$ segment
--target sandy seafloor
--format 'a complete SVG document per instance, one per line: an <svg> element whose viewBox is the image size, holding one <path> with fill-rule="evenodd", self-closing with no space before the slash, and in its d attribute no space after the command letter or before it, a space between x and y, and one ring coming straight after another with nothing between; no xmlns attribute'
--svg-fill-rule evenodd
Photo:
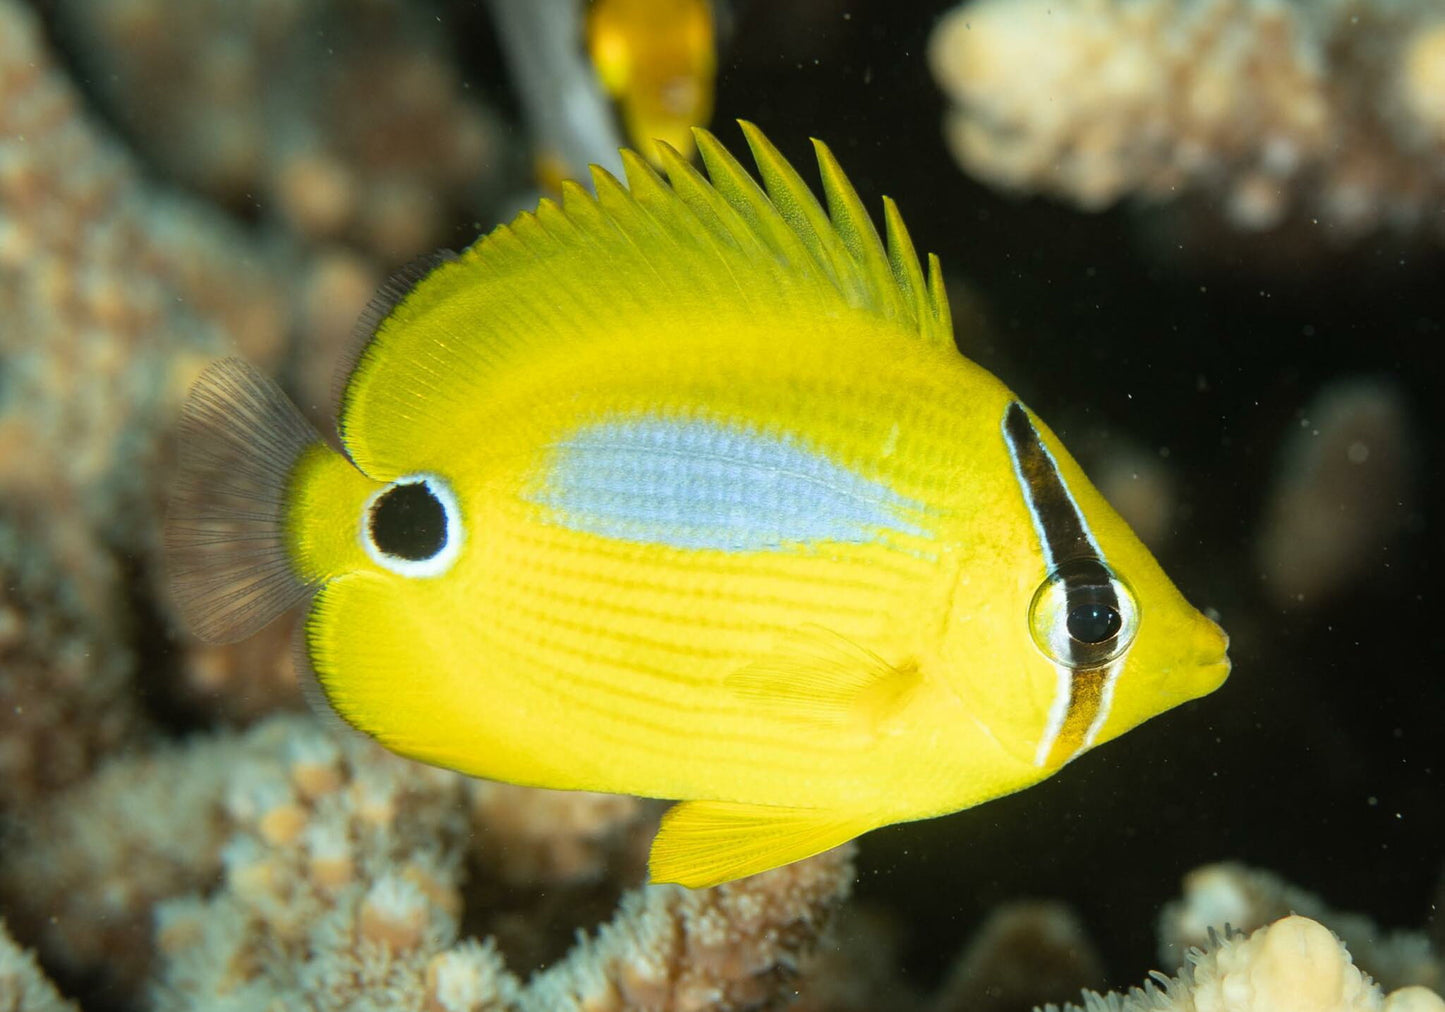
<svg viewBox="0 0 1445 1012"><path fill-rule="evenodd" d="M1192 868L1228 860L1271 871L1336 908L1445 940L1435 921L1442 869L1445 688L1445 518L1442 509L1444 186L1425 198L1426 222L1342 232L1306 208L1259 232L1229 225L1215 190L1182 186L1179 199L1079 210L1066 199L995 189L962 171L943 142L944 99L924 56L942 5L870 0L735 4L720 56L714 127L730 146L742 142L731 119L754 120L797 165L809 164L808 136L828 140L871 209L885 192L898 200L917 246L943 258L961 349L1017 391L1111 492L1132 496L1165 568L1194 603L1214 610L1232 637L1233 675L1219 692L1151 721L1026 792L931 822L887 828L861 840L850 909L867 912L901 1008L904 990L929 995L992 909L1020 898L1060 900L1075 911L1104 975L1081 982L1123 989L1158 967L1157 917ZM8 833L0 862L32 869L44 812L108 761L299 707L282 674L284 644L221 655L199 652L171 620L153 547L180 369L168 349L192 362L239 345L312 404L324 403L327 365L370 282L431 245L463 245L526 199L529 137L484 4L425 4L421 61L443 78L415 85L471 103L368 134L367 116L386 114L387 73L415 73L406 32L300 30L274 38L245 19L269 17L262 2L233 7L222 52L265 98L259 136L204 138L206 92L176 70L172 88L126 82L161 58L120 52L137 41L96 12L108 6L142 21L162 0L104 4L32 3L50 57L106 142L104 158L130 161L135 182L162 202L183 193L210 236L189 337L158 332L169 309L103 328L53 326L33 307L67 285L65 255L44 259L12 245L0 265L0 386L5 622L0 668ZM18 886L12 873L0 910L68 996L93 1009L150 1007L148 984L105 967L108 958L146 965L148 919L135 920L129 947L70 952L35 897L68 891L71 917L85 908L74 877L41 886L28 870ZM640 866L618 858L603 863L614 883L580 903L516 902L509 925L554 940L526 951L554 958L574 928L592 929ZM347 184L337 210L334 176L296 183L288 210L280 169L259 167L270 130L322 138ZM284 106L310 100L331 69L348 78L343 105L295 117ZM386 136L406 145L429 130L457 133L413 164L388 163ZM18 183L0 191L0 227L20 219L40 249L58 245L23 211ZM151 268L181 276L175 249L117 268L117 286ZM244 153L220 168L187 164L195 153L234 143ZM209 46L203 13L160 22ZM147 368L165 395L116 392L108 375L143 388ZM94 697L51 671L109 680ZM79 643L80 659L46 656L46 644ZM34 724L49 692L74 699ZM462 933L498 923L467 909ZM124 470L73 457L112 452ZM1445 165L1445 147L1424 147L1415 157ZM104 195L73 212L80 230ZM107 403L75 422L78 401ZM348 19L318 0L332 26ZM214 871L184 891L214 888ZM367 210L395 197L391 216Z"/></svg>

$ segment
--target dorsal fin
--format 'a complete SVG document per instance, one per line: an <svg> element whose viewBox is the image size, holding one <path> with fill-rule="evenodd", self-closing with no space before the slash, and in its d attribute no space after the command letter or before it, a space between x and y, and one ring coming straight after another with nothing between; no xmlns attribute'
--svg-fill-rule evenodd
<svg viewBox="0 0 1445 1012"><path fill-rule="evenodd" d="M779 326L810 325L841 313L864 314L939 351L954 349L948 311L936 258L923 270L892 201L884 201L886 245L826 144L814 141L821 172L823 203L755 125L741 123L762 182L755 180L711 133L695 131L706 178L666 145L658 146L665 178L632 152L623 152L626 183L594 167L595 196L575 184L563 185L560 201L547 201L495 230L455 259L433 259L381 294L363 326L374 331L350 373L337 422L343 442L355 463L374 478L386 479L402 466L398 447L425 445L428 429L455 422L457 411L488 400L510 362L641 326L658 328L659 338L685 343L690 332L688 313L737 313L740 320L767 318Z"/></svg>
<svg viewBox="0 0 1445 1012"><path fill-rule="evenodd" d="M333 374L331 402L336 413L340 413L347 383L362 355L371 342L378 329L399 303L405 299L417 285L439 265L456 259L458 254L446 248L417 257L388 276L378 288L360 314L353 328L349 345L339 361Z"/></svg>

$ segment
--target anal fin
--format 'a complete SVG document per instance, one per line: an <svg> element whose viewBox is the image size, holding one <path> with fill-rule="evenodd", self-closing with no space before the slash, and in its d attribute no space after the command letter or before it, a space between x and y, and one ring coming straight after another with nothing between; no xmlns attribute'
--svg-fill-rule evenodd
<svg viewBox="0 0 1445 1012"><path fill-rule="evenodd" d="M709 887L792 863L844 843L880 824L877 819L855 813L713 801L683 801L665 814L652 846L649 864L651 881L676 883L692 888Z"/></svg>

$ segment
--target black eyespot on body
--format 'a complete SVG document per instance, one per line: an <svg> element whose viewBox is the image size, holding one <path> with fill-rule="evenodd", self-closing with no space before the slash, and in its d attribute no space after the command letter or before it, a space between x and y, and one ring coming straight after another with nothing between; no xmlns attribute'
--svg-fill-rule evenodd
<svg viewBox="0 0 1445 1012"><path fill-rule="evenodd" d="M434 558L447 546L448 526L446 509L431 488L424 481L394 485L376 498L369 513L368 530L371 540L377 551L401 560L420 562Z"/></svg>
<svg viewBox="0 0 1445 1012"><path fill-rule="evenodd" d="M1096 644L1104 642L1115 636L1122 626L1122 618L1117 609L1107 604L1099 603L1088 603L1075 606L1069 611L1066 621L1068 633L1074 639L1085 644Z"/></svg>

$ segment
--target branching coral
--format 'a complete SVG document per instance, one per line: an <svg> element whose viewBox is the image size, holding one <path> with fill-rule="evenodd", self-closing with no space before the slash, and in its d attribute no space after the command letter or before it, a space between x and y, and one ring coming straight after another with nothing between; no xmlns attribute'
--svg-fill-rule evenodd
<svg viewBox="0 0 1445 1012"><path fill-rule="evenodd" d="M937 27L929 49L934 74L953 103L945 131L954 156L968 171L1007 188L1058 194L1089 208L1101 208L1129 194L1164 201L1190 190L1219 195L1230 220L1242 229L1270 228L1291 214L1316 219L1342 238L1380 227L1417 230L1440 227L1435 211L1445 193L1445 114L1439 83L1445 75L1445 12L1428 0L973 0L954 11Z"/></svg>
<svg viewBox="0 0 1445 1012"><path fill-rule="evenodd" d="M496 1008L516 988L489 946L454 946L461 907L459 859L467 828L459 775L404 762L352 734L336 740L308 719L280 717L248 734L220 789L229 835L221 850L222 887L208 898L194 895L168 900L157 907L155 939L164 964L154 1003L158 1009L219 1009L237 1002L262 1007L274 1002L317 1009L442 1007L443 993L458 1011Z"/></svg>
<svg viewBox="0 0 1445 1012"><path fill-rule="evenodd" d="M33 956L16 945L5 929L4 923L0 921L0 1008L8 1012L78 1012L76 1005L64 1000L37 965Z"/></svg>
<svg viewBox="0 0 1445 1012"><path fill-rule="evenodd" d="M240 736L227 735L112 763L86 784L54 799L8 848L4 877L6 903L55 964L75 973L104 971L131 988L151 975L156 1008L270 1007L481 1010L734 1009L766 1007L793 989L816 938L852 884L851 847L719 889L694 893L677 887L647 887L626 895L615 918L525 988L507 972L493 943L460 938L469 892L463 888L463 859L475 839L504 840L517 824L534 827L528 845L569 859L529 873L586 875L608 866L609 833L631 839L640 809L637 802L512 788L470 806L466 778L398 758L355 734L335 737L310 718L282 715ZM552 846L544 840L543 821L571 804L579 806ZM155 910L154 947L146 925Z"/></svg>
<svg viewBox="0 0 1445 1012"><path fill-rule="evenodd" d="M1327 928L1303 916L1290 916L1243 936L1213 941L1208 951L1190 949L1185 967L1173 978L1162 975L1125 995L1085 994L1082 1012L1445 1012L1445 1002L1424 987L1405 988L1385 996L1351 961L1350 954ZM1064 1012L1081 1012L1081 1006L1070 1006Z"/></svg>

